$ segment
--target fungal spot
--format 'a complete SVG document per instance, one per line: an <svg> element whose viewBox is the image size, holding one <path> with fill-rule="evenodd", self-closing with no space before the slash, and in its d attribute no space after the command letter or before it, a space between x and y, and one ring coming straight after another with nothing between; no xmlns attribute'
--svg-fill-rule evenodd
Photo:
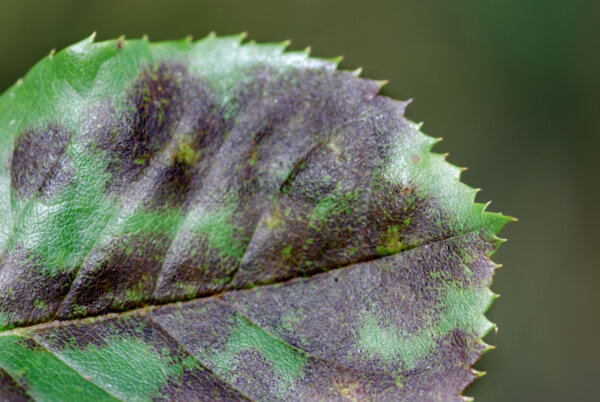
<svg viewBox="0 0 600 402"><path fill-rule="evenodd" d="M79 316L83 313L87 315L100 313L108 311L117 311L129 309L139 306L150 299L161 267L161 259L154 256L163 256L170 243L165 235L156 234L130 235L117 238L102 248L95 250L81 270L58 314L62 318L69 318Z"/></svg>
<svg viewBox="0 0 600 402"><path fill-rule="evenodd" d="M110 123L106 126L108 130L100 131L97 141L97 147L101 150L107 152L108 161L108 169L113 175L113 181L110 186L111 190L121 192L122 188L138 180L165 146L174 133L174 127L182 111L182 105L177 102L183 96L182 77L185 71L183 67L163 64L143 71L133 86L125 106L129 111L120 116L115 128Z"/></svg>
<svg viewBox="0 0 600 402"><path fill-rule="evenodd" d="M56 124L51 124L42 129L29 129L20 134L16 141L12 156L10 169L12 186L20 197L30 198L40 191L50 195L68 184L70 175L68 162L62 160L66 158L65 153L71 138L71 133ZM60 181L54 181L55 185L51 185L53 177L58 175L62 176Z"/></svg>
<svg viewBox="0 0 600 402"><path fill-rule="evenodd" d="M0 257L0 270L4 273L0 277L0 314L0 327L14 325L29 325L44 321L53 315L65 296L74 277L74 273L60 270L50 271L45 265L40 258L33 255L25 250L21 246L17 246ZM1 317L2 313L8 320L3 324Z"/></svg>
<svg viewBox="0 0 600 402"><path fill-rule="evenodd" d="M0 394L5 401L23 402L34 401L31 397L27 395L25 386L24 387L12 377L2 368L0 368Z"/></svg>

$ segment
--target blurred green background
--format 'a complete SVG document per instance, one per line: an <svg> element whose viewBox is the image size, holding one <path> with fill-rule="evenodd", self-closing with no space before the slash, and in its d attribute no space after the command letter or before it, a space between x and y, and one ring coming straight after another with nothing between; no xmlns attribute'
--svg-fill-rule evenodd
<svg viewBox="0 0 600 402"><path fill-rule="evenodd" d="M450 153L450 162L471 168L462 179L473 187L483 187L478 201L494 200L490 209L518 217L521 222L509 225L501 235L510 239L494 257L505 266L497 274L493 289L502 295L487 315L501 330L485 339L498 349L485 355L476 367L490 372L465 393L483 401L553 401L597 399L600 353L596 340L600 331L600 266L594 250L600 242L599 139L597 122L600 111L600 1L577 0L550 1L542 0L383 0L221 1L149 0L60 1L0 0L0 92L5 90L53 48L60 49L97 31L99 40L125 35L133 39L147 33L152 40L177 39L191 34L198 39L213 30L222 35L248 31L249 38L261 42L291 39L294 50L311 46L313 55L324 57L345 56L342 66L351 70L364 65L364 77L391 80L383 94L399 99L415 98L406 115L415 121L425 121L424 132L446 138L435 150Z"/></svg>

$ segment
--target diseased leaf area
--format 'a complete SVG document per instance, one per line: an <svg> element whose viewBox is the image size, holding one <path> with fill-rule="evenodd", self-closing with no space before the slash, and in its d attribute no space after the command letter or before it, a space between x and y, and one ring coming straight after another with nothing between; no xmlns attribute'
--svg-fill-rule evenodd
<svg viewBox="0 0 600 402"><path fill-rule="evenodd" d="M209 38L201 40L150 44L147 40L95 42L90 38L40 62L26 77L0 97L0 395L7 400L461 400L461 391L479 375L470 367L488 347L481 339L493 326L482 316L494 297L489 288L496 267L489 258L501 242L495 235L509 219L474 202L474 190L458 182L460 170L429 150L436 142L403 116L406 104L377 95L381 84L335 68L336 61L309 58L305 52L283 52L284 45L240 44L241 37Z"/></svg>

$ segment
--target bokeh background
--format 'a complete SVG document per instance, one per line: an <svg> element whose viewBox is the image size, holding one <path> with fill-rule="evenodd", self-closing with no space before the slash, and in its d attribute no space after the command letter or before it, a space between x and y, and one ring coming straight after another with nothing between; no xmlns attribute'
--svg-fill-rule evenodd
<svg viewBox="0 0 600 402"><path fill-rule="evenodd" d="M344 55L343 68L364 67L363 77L391 80L383 94L399 99L415 98L407 113L412 120L425 122L424 132L445 138L435 151L451 153L449 160L457 165L470 167L462 179L473 187L483 187L478 201L494 200L490 209L518 217L521 222L508 225L501 235L510 239L494 257L505 266L497 274L493 289L502 295L487 315L500 326L499 334L490 334L485 340L498 348L484 356L476 367L490 373L465 392L481 401L564 401L597 399L600 373L600 348L597 342L600 332L600 264L597 255L600 244L600 146L599 135L600 95L600 0L550 0L397 0L341 1L319 0L190 1L118 0L89 1L73 0L0 0L0 92L5 90L54 47L58 50L97 31L99 40L125 35L133 39L147 33L152 40L177 39L191 34L198 39L213 30L222 35L248 31L249 38L261 42L291 39L293 50L311 46L315 56L330 57Z"/></svg>

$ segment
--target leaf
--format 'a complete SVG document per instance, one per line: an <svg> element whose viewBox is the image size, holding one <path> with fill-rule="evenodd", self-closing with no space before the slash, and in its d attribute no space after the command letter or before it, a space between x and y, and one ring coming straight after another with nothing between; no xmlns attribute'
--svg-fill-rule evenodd
<svg viewBox="0 0 600 402"><path fill-rule="evenodd" d="M438 141L420 133L419 126L402 117L406 104L377 95L381 84L335 68L338 61L309 58L306 52L283 52L285 44L241 44L241 37L208 37L203 40L155 43L144 40L95 42L92 37L44 59L0 98L0 343L0 393L8 400L293 399L461 400L460 392L479 375L470 367L488 347L481 339L493 326L483 315L495 295L488 289L496 266L488 259L501 242L495 235L510 218L485 211L485 206L474 202L475 191L459 182L460 170L429 150Z"/></svg>

